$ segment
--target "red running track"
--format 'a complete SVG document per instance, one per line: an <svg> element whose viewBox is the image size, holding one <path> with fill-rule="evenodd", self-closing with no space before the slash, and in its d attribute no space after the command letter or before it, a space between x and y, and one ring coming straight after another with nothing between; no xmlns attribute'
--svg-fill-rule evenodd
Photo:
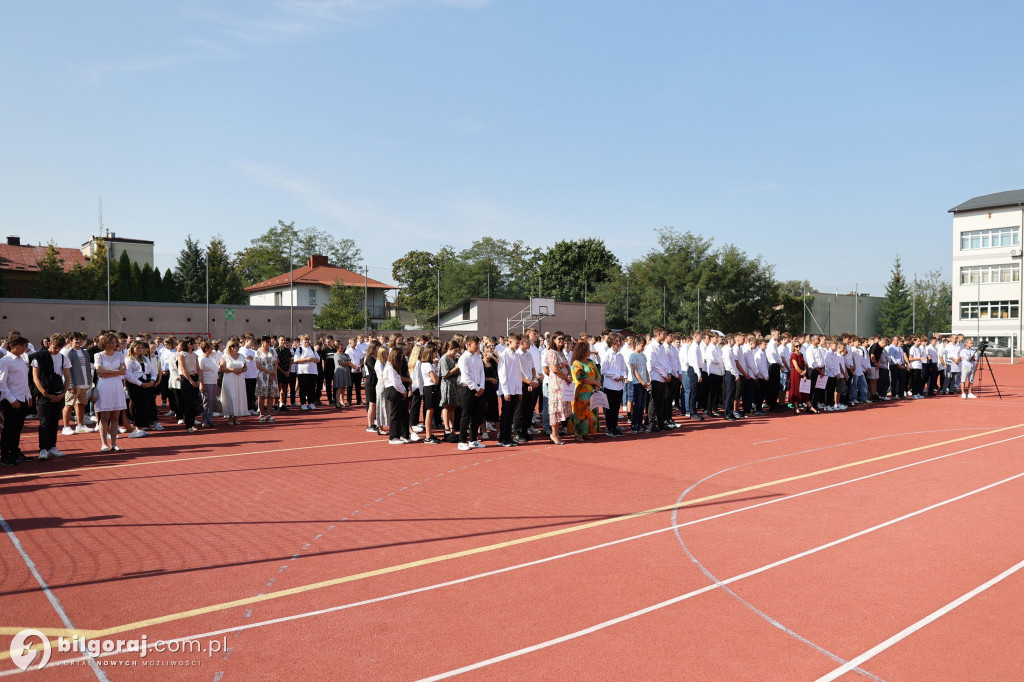
<svg viewBox="0 0 1024 682"><path fill-rule="evenodd" d="M571 678L817 679L858 658L842 679L1019 679L1024 677L1018 610L1024 578L1014 569L1024 558L1024 539L1019 532L1024 486L1024 370L999 367L1002 402L987 390L975 402L946 397L853 409L844 413L706 422L666 434L555 448L545 444L461 452L451 445L395 447L362 431L361 413L290 413L270 428L253 424L187 436L177 428L134 442L121 456L98 455L89 436L61 439L68 460L27 465L0 475L0 511L10 532L0 543L0 672L43 679L276 679L294 676L341 679L420 679L452 673L492 679ZM45 670L19 673L6 653L14 632L31 626L55 637L67 628L55 604L74 627L96 639L213 640L228 651L107 655L87 664L80 655L56 652Z"/></svg>

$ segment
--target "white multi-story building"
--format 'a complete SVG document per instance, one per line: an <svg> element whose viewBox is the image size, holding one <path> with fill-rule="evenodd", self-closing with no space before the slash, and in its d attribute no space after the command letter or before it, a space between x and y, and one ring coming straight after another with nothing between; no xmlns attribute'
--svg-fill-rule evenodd
<svg viewBox="0 0 1024 682"><path fill-rule="evenodd" d="M1024 327L1021 315L1022 285L1021 271L1022 257L1022 230L1024 226L1024 189L975 197L951 209L953 216L953 234L952 331L979 339L988 340L1004 348L1010 346L1020 348Z"/></svg>

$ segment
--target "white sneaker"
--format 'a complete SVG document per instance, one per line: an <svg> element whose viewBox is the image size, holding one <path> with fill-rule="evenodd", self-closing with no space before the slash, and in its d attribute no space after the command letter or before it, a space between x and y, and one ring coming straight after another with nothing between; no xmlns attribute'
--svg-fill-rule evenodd
<svg viewBox="0 0 1024 682"><path fill-rule="evenodd" d="M425 428L421 425L417 425L412 427L411 431L415 433L423 433Z"/></svg>
<svg viewBox="0 0 1024 682"><path fill-rule="evenodd" d="M469 443L461 442L458 445L458 450L463 451L467 451L472 449L472 447Z"/></svg>
<svg viewBox="0 0 1024 682"><path fill-rule="evenodd" d="M834 412L835 410L834 406L829 405L824 408L824 411L829 412Z"/></svg>
<svg viewBox="0 0 1024 682"><path fill-rule="evenodd" d="M77 426L74 430L74 434L80 434L93 433L94 429L88 426Z"/></svg>
<svg viewBox="0 0 1024 682"><path fill-rule="evenodd" d="M48 449L48 455L56 458L60 458L65 456L65 454L55 447Z"/></svg>
<svg viewBox="0 0 1024 682"><path fill-rule="evenodd" d="M178 419L177 422L178 425L182 425L184 424L184 420L182 419Z"/></svg>
<svg viewBox="0 0 1024 682"><path fill-rule="evenodd" d="M118 433L121 434L125 434L127 431L128 430L124 427L119 426L118 429Z"/></svg>
<svg viewBox="0 0 1024 682"><path fill-rule="evenodd" d="M302 404L300 407L301 410L306 411L309 409L306 404Z"/></svg>
<svg viewBox="0 0 1024 682"><path fill-rule="evenodd" d="M393 438L388 441L390 445L399 445L406 444L407 441L404 440L400 438Z"/></svg>
<svg viewBox="0 0 1024 682"><path fill-rule="evenodd" d="M47 450L40 450L37 460L44 461L49 458L49 454Z"/></svg>
<svg viewBox="0 0 1024 682"><path fill-rule="evenodd" d="M489 436L487 432L486 431L482 433L481 432L479 440L483 441L484 440L488 440Z"/></svg>
<svg viewBox="0 0 1024 682"><path fill-rule="evenodd" d="M836 406L840 411L844 411L848 409L847 405L841 403Z"/></svg>
<svg viewBox="0 0 1024 682"><path fill-rule="evenodd" d="M409 442L417 442L421 440L420 436L417 435L417 433L413 432L408 439Z"/></svg>
<svg viewBox="0 0 1024 682"><path fill-rule="evenodd" d="M159 423L154 423L150 428L153 430L160 431L164 430L164 427Z"/></svg>
<svg viewBox="0 0 1024 682"><path fill-rule="evenodd" d="M143 437L148 435L145 431L140 429L141 430L136 430L132 432L127 435L128 438L136 438Z"/></svg>
<svg viewBox="0 0 1024 682"><path fill-rule="evenodd" d="M171 410L166 411L163 416L167 416L169 417L174 416L175 413Z"/></svg>
<svg viewBox="0 0 1024 682"><path fill-rule="evenodd" d="M214 412L212 416L215 417L221 417L224 415L220 412ZM179 423L182 423L180 420Z"/></svg>
<svg viewBox="0 0 1024 682"><path fill-rule="evenodd" d="M967 396L968 399L975 399L978 397L973 394L974 393L969 393Z"/></svg>
<svg viewBox="0 0 1024 682"><path fill-rule="evenodd" d="M309 404L308 409L311 410L316 410L317 408L316 404Z"/></svg>
<svg viewBox="0 0 1024 682"><path fill-rule="evenodd" d="M75 429L69 426L66 426L62 428L61 434L65 436L75 435Z"/></svg>
<svg viewBox="0 0 1024 682"><path fill-rule="evenodd" d="M487 446L478 440L477 440L475 441L470 442L470 446L473 448L484 448Z"/></svg>

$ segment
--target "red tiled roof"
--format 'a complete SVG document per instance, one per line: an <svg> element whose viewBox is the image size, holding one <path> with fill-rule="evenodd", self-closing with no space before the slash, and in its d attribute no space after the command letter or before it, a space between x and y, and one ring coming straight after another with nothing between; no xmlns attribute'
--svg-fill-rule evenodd
<svg viewBox="0 0 1024 682"><path fill-rule="evenodd" d="M364 275L346 269L327 265L320 265L313 267L306 265L293 271L292 276L295 285L306 284L317 284L329 287L337 281L344 286L356 286L360 288L364 286ZM244 291L255 292L289 286L289 272L277 276L247 287ZM380 282L371 278L366 278L365 283L368 289L399 289L396 286Z"/></svg>
<svg viewBox="0 0 1024 682"><path fill-rule="evenodd" d="M45 255L48 247L25 245L16 246L0 243L0 270L27 272L38 272L39 268L37 264ZM80 250L75 248L56 247L60 257L64 260L63 266L65 271L70 271L75 264L87 265L87 260Z"/></svg>

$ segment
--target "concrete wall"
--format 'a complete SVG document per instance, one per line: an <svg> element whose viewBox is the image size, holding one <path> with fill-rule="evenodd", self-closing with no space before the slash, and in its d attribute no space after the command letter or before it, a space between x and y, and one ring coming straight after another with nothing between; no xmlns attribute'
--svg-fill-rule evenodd
<svg viewBox="0 0 1024 682"><path fill-rule="evenodd" d="M294 309L294 326L290 324L289 308L238 305L232 306L211 304L209 328L207 324L205 304L150 303L140 302L111 302L109 327L106 302L0 298L0 334L5 335L14 328L34 342L55 332L81 331L91 336L106 328L133 333L205 333L208 328L213 338L225 338L250 331L256 334L271 333L291 336L302 333L313 334L313 308L298 305ZM224 310L234 309L234 320L225 320Z"/></svg>
<svg viewBox="0 0 1024 682"><path fill-rule="evenodd" d="M489 336L498 336L505 335L507 331L507 319L515 316L529 304L528 300L471 298L469 320L463 320L463 307L459 307L441 315L442 329L445 334L457 332ZM556 302L554 316L541 318L535 328L542 332L558 330L575 335L585 331L591 334L599 334L606 326L606 305L602 303L576 303ZM511 331L522 332L521 325Z"/></svg>
<svg viewBox="0 0 1024 682"><path fill-rule="evenodd" d="M885 298L871 296L843 294L837 296L833 293L811 292L815 300L809 307L806 319L806 329L808 333L835 335L848 332L864 337L879 333L877 322L878 309Z"/></svg>

